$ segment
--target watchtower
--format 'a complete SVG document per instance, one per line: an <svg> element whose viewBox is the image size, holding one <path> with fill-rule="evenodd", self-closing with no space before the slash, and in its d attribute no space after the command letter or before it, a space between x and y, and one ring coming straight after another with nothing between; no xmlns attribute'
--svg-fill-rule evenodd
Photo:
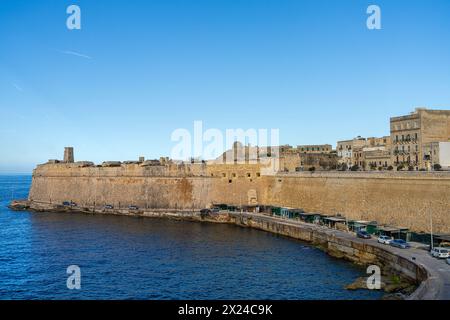
<svg viewBox="0 0 450 320"><path fill-rule="evenodd" d="M73 147L65 147L64 154L64 162L67 163L74 163L74 154Z"/></svg>

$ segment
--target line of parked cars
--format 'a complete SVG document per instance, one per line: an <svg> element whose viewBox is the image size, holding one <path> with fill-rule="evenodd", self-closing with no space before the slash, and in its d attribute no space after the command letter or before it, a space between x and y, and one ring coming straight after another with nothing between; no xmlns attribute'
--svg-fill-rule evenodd
<svg viewBox="0 0 450 320"><path fill-rule="evenodd" d="M377 242L383 244L387 245L391 245L391 246L403 249L407 249L411 247L409 243L402 239L394 239L388 236L382 235L378 237ZM357 237L360 238L365 239L369 239L372 237L367 231L361 230L357 232Z"/></svg>
<svg viewBox="0 0 450 320"><path fill-rule="evenodd" d="M449 264L450 266L450 247L434 247L430 252L430 254L434 257L438 259L446 259L447 264Z"/></svg>
<svg viewBox="0 0 450 320"><path fill-rule="evenodd" d="M403 249L410 248L410 245L405 241L401 239L392 239L391 237L382 235L378 237L378 243L389 245L396 247L403 248ZM434 247L430 252L431 255L436 258L441 259L446 259L446 263L450 265L450 247Z"/></svg>

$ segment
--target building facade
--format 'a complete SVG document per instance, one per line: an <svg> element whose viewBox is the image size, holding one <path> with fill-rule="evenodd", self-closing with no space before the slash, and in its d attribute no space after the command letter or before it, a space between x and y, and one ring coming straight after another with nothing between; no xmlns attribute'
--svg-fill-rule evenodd
<svg viewBox="0 0 450 320"><path fill-rule="evenodd" d="M416 170L423 169L427 169L424 151L424 145L433 142L450 142L450 110L430 110L423 108L416 108L416 110L408 115L390 118L390 129L392 146L391 159L392 163L397 166L401 165L410 167Z"/></svg>
<svg viewBox="0 0 450 320"><path fill-rule="evenodd" d="M280 146L280 170L284 172L294 172L312 170L334 170L337 166L337 155L334 153L330 144L326 144L322 145L301 145L294 147L287 145Z"/></svg>
<svg viewBox="0 0 450 320"><path fill-rule="evenodd" d="M450 142L433 142L429 143L423 144L424 163L426 170L434 170L436 165L440 166L444 170L450 170Z"/></svg>
<svg viewBox="0 0 450 320"><path fill-rule="evenodd" d="M358 166L362 165L360 159L362 159L362 148L365 147L367 142L365 138L359 136L351 140L347 140L339 141L338 140L336 149L337 155L339 159L340 164L345 164L348 168L355 165L359 165Z"/></svg>
<svg viewBox="0 0 450 320"><path fill-rule="evenodd" d="M391 140L390 136L384 136L379 138L373 137L367 138L366 146L362 150L362 161L365 167L372 170L377 169L386 169L392 165L391 156Z"/></svg>

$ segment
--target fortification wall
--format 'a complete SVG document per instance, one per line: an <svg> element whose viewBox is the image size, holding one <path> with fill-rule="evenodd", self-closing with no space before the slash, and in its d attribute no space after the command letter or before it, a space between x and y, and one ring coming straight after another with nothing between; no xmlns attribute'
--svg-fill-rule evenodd
<svg viewBox="0 0 450 320"><path fill-rule="evenodd" d="M324 174L316 173L312 174L279 175L268 183L262 198L268 203L275 205L303 208L306 212L318 212L332 215L340 213L351 219L374 221L384 224L406 227L418 232L430 232L430 213L433 219L433 230L437 232L450 233L450 178L448 174L438 175L432 175L424 173L411 174L407 173L378 173L374 174L366 173L330 173Z"/></svg>
<svg viewBox="0 0 450 320"><path fill-rule="evenodd" d="M82 206L111 204L117 207L136 205L142 208L171 209L200 209L215 203L223 203L239 205L254 204L283 206L303 209L308 212L316 212L332 215L340 213L351 219L366 220L374 220L380 223L406 227L412 230L428 232L430 228L430 214L433 215L434 232L450 233L450 174L413 173L304 173L269 175L263 175L258 165L228 165L211 167L199 165L194 167L142 167L135 165L108 168L90 167L82 168L66 164L40 166L34 171L29 200L34 201L57 203L64 201L73 201Z"/></svg>
<svg viewBox="0 0 450 320"><path fill-rule="evenodd" d="M68 164L51 164L39 166L34 170L31 190L29 194L29 200L50 203L61 203L65 201L72 201L81 206L89 207L110 204L118 208L136 204L139 208L192 209L199 209L207 207L214 203L245 204L258 202L256 195L260 193L261 181L259 166L251 165L223 165L220 170L213 166L207 169L204 165L139 167L139 165L129 165L118 167L79 167Z"/></svg>

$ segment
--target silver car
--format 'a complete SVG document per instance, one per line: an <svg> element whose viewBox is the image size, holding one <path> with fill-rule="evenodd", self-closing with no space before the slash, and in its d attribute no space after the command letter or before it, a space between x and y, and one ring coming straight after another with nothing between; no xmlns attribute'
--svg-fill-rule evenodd
<svg viewBox="0 0 450 320"><path fill-rule="evenodd" d="M449 258L449 251L447 248L435 247L431 250L431 255L436 258L440 258L442 259Z"/></svg>
<svg viewBox="0 0 450 320"><path fill-rule="evenodd" d="M379 237L378 238L378 243L389 245L392 240L392 238L388 236L383 235Z"/></svg>

